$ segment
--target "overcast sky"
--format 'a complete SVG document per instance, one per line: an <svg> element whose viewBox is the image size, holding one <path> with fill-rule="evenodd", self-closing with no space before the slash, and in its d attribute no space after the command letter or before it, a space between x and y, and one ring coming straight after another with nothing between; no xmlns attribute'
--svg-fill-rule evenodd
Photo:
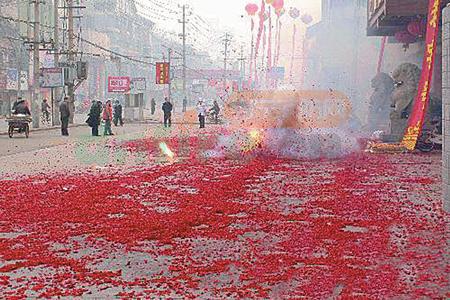
<svg viewBox="0 0 450 300"><path fill-rule="evenodd" d="M212 19L216 19L220 21L224 27L228 27L237 33L248 34L248 28L246 25L249 20L245 11L245 6L249 3L254 3L260 5L262 1L234 0L195 0L185 1L179 0L180 3L184 2L193 7L194 11L200 15ZM297 7L300 11L304 13L306 12L314 16L316 21L320 16L320 4L321 0L285 0L285 6L287 9L291 7Z"/></svg>
<svg viewBox="0 0 450 300"><path fill-rule="evenodd" d="M154 20L159 28L163 28L168 31L179 33L181 32L181 25L177 22L181 15L181 9L178 5L187 4L193 13L208 21L210 26L201 27L205 25L196 18L192 16L187 16L192 24L188 28L188 40L192 43L196 43L201 44L203 48L208 47L211 52L218 51L220 44L220 37L226 32L233 34L235 37L235 45L247 42L250 36L250 19L245 11L245 6L249 3L261 4L261 0L155 0L135 0L139 3L146 3L147 9L151 8L152 12L148 12L148 16ZM285 0L285 7L287 11L292 7L296 7L303 13L307 13L312 15L317 22L320 18L321 0ZM204 34L199 36L191 26L199 27ZM174 39L179 37L173 35Z"/></svg>

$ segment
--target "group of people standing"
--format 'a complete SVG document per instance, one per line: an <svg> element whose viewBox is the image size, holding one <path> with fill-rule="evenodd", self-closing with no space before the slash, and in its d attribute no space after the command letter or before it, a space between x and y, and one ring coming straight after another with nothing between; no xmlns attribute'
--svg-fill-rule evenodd
<svg viewBox="0 0 450 300"><path fill-rule="evenodd" d="M113 108L111 99L109 100L103 105L101 101L93 100L88 116L86 123L92 128L92 136L99 136L99 127L103 119L104 123L104 131L103 135L107 136L110 135L114 135L112 131L112 123L116 126L120 125L121 127L124 124L122 114L123 109L121 104L117 101Z"/></svg>
<svg viewBox="0 0 450 300"><path fill-rule="evenodd" d="M112 123L116 126L123 126L123 108L119 101L116 101L113 108L112 100L107 100L105 104L97 100L93 100L86 122L92 129L92 136L100 136L99 131L99 127L102 121L104 122L104 130L103 135L106 136L114 135L112 131ZM205 128L206 118L208 113L212 116L212 120L218 125L219 119L220 107L215 100L212 108L208 110L207 106L204 104L203 100L199 100L196 107L200 126L200 128ZM59 106L61 125L61 132L63 136L69 136L68 128L70 117L69 98L66 96ZM173 105L167 96L162 106L164 117L163 122L165 127L171 127L172 123L172 119ZM15 114L21 114L32 115L25 100L20 98L14 103L13 110ZM48 122L50 119L50 114L49 109L51 108L46 99L44 99L41 105L41 111L44 119ZM151 112L153 116L156 109L156 102L153 97L151 103ZM183 99L183 112L186 112L187 100Z"/></svg>

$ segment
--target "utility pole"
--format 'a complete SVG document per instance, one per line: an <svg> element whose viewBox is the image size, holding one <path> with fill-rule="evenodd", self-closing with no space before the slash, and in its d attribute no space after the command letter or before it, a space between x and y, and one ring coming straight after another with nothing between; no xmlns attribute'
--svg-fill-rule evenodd
<svg viewBox="0 0 450 300"><path fill-rule="evenodd" d="M60 49L59 42L59 0L54 0L54 34L53 36L55 53L54 56L54 63L56 68L60 67L59 66L59 53ZM54 105L58 104L61 99L61 88L53 88L52 91L52 125L60 125L59 110L59 105ZM58 101L54 102L56 98Z"/></svg>
<svg viewBox="0 0 450 300"><path fill-rule="evenodd" d="M241 44L240 58L238 60L240 63L240 75L241 81L240 79L240 84L242 87L242 83L245 79L245 61L246 59L244 57L244 48Z"/></svg>
<svg viewBox="0 0 450 300"><path fill-rule="evenodd" d="M245 47L241 46L240 57L238 60L240 63L241 77L244 78L245 78L245 61L246 59L244 57L244 48Z"/></svg>
<svg viewBox="0 0 450 300"><path fill-rule="evenodd" d="M40 67L40 56L39 58L40 50L40 8L41 0L34 0L34 23L33 46L33 81L33 85L32 89L33 93L32 102L32 122L33 128L39 128L40 116L39 105L40 85L39 87Z"/></svg>
<svg viewBox="0 0 450 300"><path fill-rule="evenodd" d="M168 93L168 98L169 100L173 105L172 101L171 96L171 83L172 79L171 68L171 59L172 49L170 48L168 48L168 56L169 72L169 76Z"/></svg>
<svg viewBox="0 0 450 300"><path fill-rule="evenodd" d="M16 55L17 61L18 82L17 83L18 90L17 91L17 97L21 97L22 96L21 91L21 85L22 65L23 54L22 47L22 43L19 38L17 42L18 47ZM20 18L20 0L17 0L17 14L19 20ZM16 23L16 29L18 33L19 37L22 37L20 33L20 23ZM8 107L9 107L8 111L10 112L11 111L10 106L10 102Z"/></svg>
<svg viewBox="0 0 450 300"><path fill-rule="evenodd" d="M73 70L75 65L74 56L74 18L73 11L74 7L73 4L73 0L66 0L68 13L68 60L69 68ZM68 94L69 102L70 116L69 123L73 125L74 113L75 109L74 88L74 82L71 77L68 87Z"/></svg>
<svg viewBox="0 0 450 300"><path fill-rule="evenodd" d="M186 15L186 5L183 5L182 8L182 20L179 20L180 23L182 23L182 30L183 48L183 96L185 99L186 95L186 22L187 24Z"/></svg>
<svg viewBox="0 0 450 300"><path fill-rule="evenodd" d="M231 41L231 38L230 38L228 33L226 33L225 38L223 41L224 43L224 72L223 76L224 86L224 91L226 88L227 76L227 72L228 54L228 46Z"/></svg>

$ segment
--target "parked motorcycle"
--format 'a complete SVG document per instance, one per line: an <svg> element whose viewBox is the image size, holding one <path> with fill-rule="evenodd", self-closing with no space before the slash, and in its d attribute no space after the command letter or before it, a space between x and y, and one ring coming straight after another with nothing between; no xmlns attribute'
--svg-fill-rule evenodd
<svg viewBox="0 0 450 300"><path fill-rule="evenodd" d="M422 134L417 144L417 149L424 153L430 152L434 150L438 150L442 149L443 138L442 137L442 120L439 118L437 118L432 120L431 124L431 128L423 130Z"/></svg>

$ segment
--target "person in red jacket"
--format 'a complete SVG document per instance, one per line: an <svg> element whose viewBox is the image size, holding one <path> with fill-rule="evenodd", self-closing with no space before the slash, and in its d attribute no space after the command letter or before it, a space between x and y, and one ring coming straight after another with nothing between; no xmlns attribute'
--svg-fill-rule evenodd
<svg viewBox="0 0 450 300"><path fill-rule="evenodd" d="M108 100L105 105L103 112L103 119L105 122L104 135L113 135L112 131L111 126L113 115L112 105L111 100Z"/></svg>

